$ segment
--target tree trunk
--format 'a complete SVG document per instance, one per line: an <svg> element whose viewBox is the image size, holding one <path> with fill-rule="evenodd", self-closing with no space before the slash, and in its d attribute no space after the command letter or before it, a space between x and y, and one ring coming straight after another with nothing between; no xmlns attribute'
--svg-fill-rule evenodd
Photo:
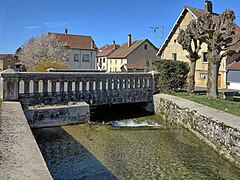
<svg viewBox="0 0 240 180"><path fill-rule="evenodd" d="M190 70L188 74L188 87L187 91L189 95L193 94L194 93L195 81L195 75L196 61L190 61Z"/></svg>
<svg viewBox="0 0 240 180"><path fill-rule="evenodd" d="M218 97L218 75L220 64L221 63L217 61L217 62L212 63L208 63L208 74L207 91L207 97L210 99L217 99Z"/></svg>

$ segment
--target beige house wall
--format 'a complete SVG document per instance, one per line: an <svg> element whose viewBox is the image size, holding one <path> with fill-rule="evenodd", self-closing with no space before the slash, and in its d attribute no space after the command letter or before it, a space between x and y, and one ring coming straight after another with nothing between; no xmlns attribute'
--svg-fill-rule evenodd
<svg viewBox="0 0 240 180"><path fill-rule="evenodd" d="M119 68L123 67L121 66L128 63L128 60L123 58L124 59L120 58L119 59L117 58L113 59L108 59L108 67L107 71L110 72L119 72L122 70Z"/></svg>
<svg viewBox="0 0 240 180"><path fill-rule="evenodd" d="M191 13L187 12L175 34L173 35L168 44L164 50L162 55L162 59L166 59L173 60L172 53L177 53L177 60L186 62L190 62L189 61L186 57L188 54L186 50L182 50L182 46L177 42L177 38L179 33L179 29L186 29L187 26L191 20L195 19L195 18ZM195 78L195 85L198 86L206 86L207 82L207 75L205 79L201 78L203 75L201 74L207 73L208 65L208 64L203 62L203 60L202 56L203 52L207 52L207 44L203 43L200 50L199 55L201 55L201 58L197 61L196 65ZM221 64L219 71L219 74L221 74L221 88L226 88L226 60L224 59Z"/></svg>
<svg viewBox="0 0 240 180"><path fill-rule="evenodd" d="M11 58L7 59L3 59L5 60L1 59L0 62L0 70L4 70L9 68L14 69L15 69L15 59Z"/></svg>
<svg viewBox="0 0 240 180"><path fill-rule="evenodd" d="M127 64L143 64L145 67L148 63L149 64L149 68L146 70L149 71L153 70L153 62L156 58L156 55L158 50L148 41L144 41L144 43L143 43L131 53L128 55L126 59L122 59L118 58L114 59L108 59L108 71L116 72L120 72L121 70L122 65ZM147 49L144 48L147 46Z"/></svg>
<svg viewBox="0 0 240 180"><path fill-rule="evenodd" d="M149 71L153 70L153 65L152 65L154 60L156 60L156 55L158 51L149 41L146 41L143 43L134 51L127 57L129 65L130 64L143 64L147 69L144 70ZM147 46L147 49L145 49L145 46ZM147 68L148 67L150 68Z"/></svg>

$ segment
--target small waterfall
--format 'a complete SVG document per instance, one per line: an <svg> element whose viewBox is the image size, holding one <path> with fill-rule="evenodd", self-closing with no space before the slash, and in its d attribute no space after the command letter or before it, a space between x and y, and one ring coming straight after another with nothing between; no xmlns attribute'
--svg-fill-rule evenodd
<svg viewBox="0 0 240 180"><path fill-rule="evenodd" d="M133 120L128 120L130 121L115 121L111 122L111 125L115 127L147 127L145 126L150 127L160 127L161 125L157 123L149 121L137 122Z"/></svg>

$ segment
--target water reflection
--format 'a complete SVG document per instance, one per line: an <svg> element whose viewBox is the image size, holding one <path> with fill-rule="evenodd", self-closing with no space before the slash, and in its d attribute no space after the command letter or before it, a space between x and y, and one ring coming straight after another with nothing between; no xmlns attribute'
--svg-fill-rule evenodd
<svg viewBox="0 0 240 180"><path fill-rule="evenodd" d="M53 128L47 128L39 129L34 131L35 136L48 167L50 172L55 179L102 179L102 177L108 177L104 179L117 179L103 164L80 143L70 136L65 130L60 127Z"/></svg>

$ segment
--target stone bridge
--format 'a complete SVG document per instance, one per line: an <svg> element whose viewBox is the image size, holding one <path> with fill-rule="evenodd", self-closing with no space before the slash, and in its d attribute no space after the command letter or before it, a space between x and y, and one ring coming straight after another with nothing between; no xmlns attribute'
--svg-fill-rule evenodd
<svg viewBox="0 0 240 180"><path fill-rule="evenodd" d="M85 73L77 72L25 72L16 72L12 70L7 70L1 74L3 81L3 100L19 100L24 105L49 104L60 104L70 102L74 102L83 101L91 105L117 104L126 103L134 103L143 102L147 103L152 102L153 96L153 79L151 73L95 73L83 72Z"/></svg>

